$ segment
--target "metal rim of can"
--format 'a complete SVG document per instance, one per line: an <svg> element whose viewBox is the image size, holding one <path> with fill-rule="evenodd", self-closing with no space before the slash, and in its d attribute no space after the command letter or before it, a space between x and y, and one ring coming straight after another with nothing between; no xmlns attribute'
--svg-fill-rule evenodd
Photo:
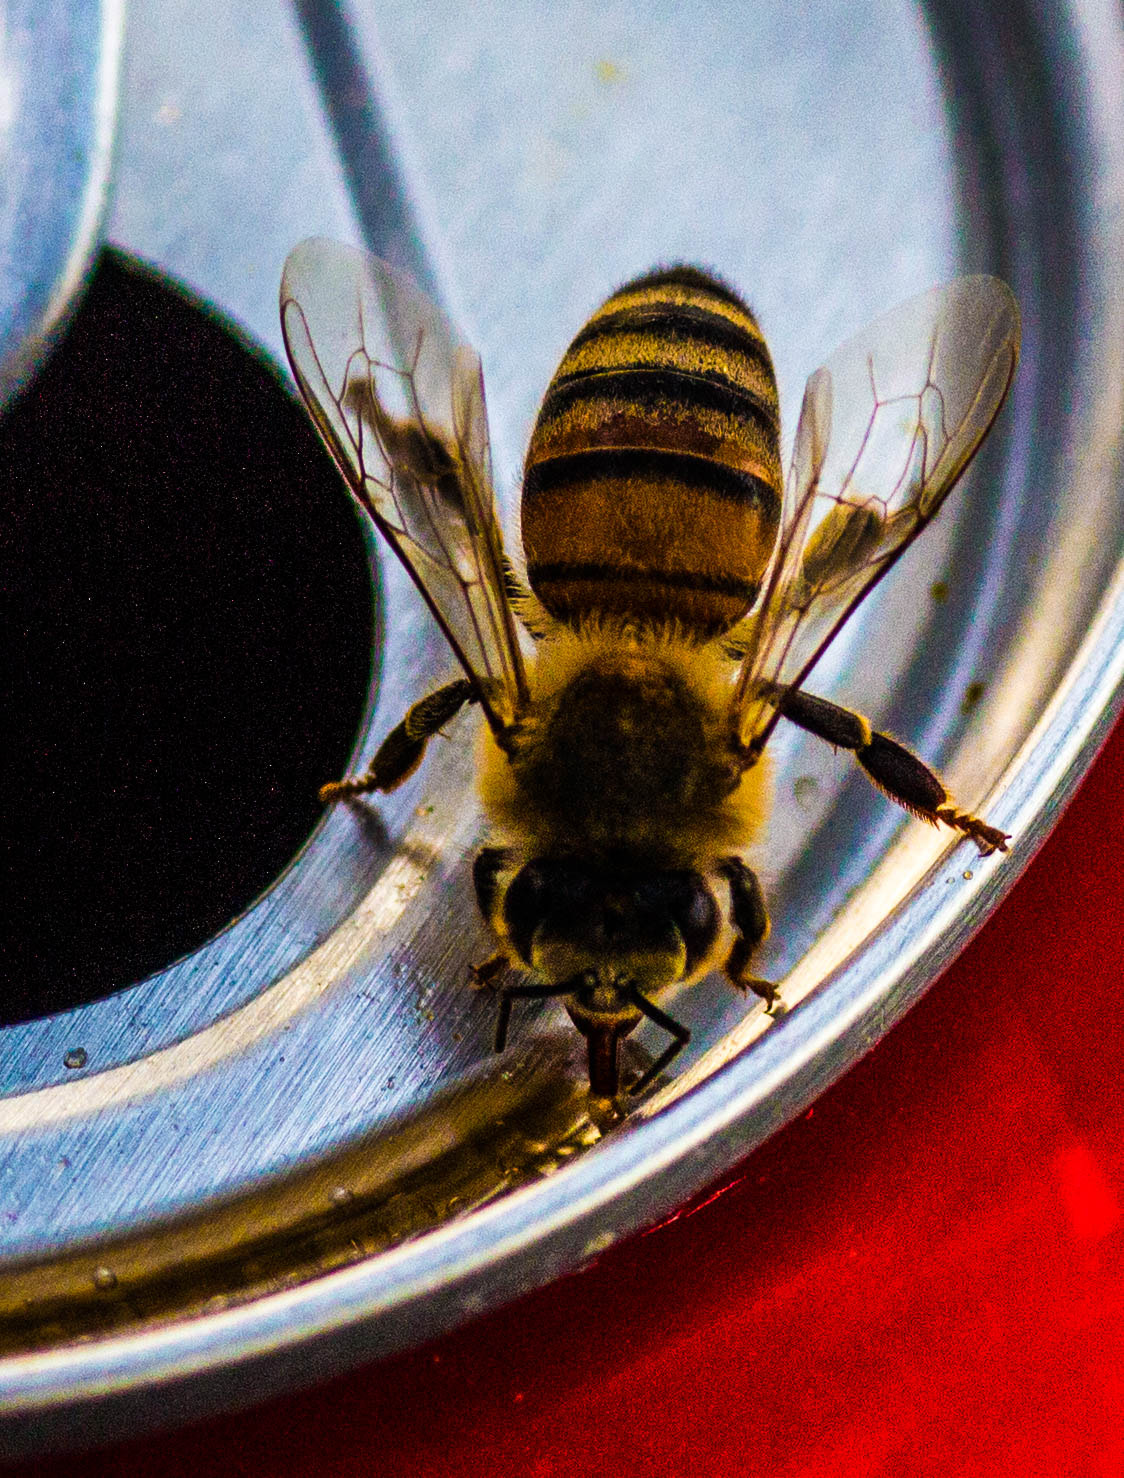
<svg viewBox="0 0 1124 1478"><path fill-rule="evenodd" d="M20 0L6 8L3 42L6 91L4 249L6 266L0 310L0 406L29 380L63 326L81 287L98 240L108 195L116 121L124 21L123 0L75 6L60 0Z"/></svg>

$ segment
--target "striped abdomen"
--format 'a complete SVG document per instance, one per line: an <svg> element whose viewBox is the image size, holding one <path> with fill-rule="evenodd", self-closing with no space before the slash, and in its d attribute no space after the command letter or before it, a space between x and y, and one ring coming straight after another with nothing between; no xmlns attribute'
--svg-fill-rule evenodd
<svg viewBox="0 0 1124 1478"><path fill-rule="evenodd" d="M550 613L573 624L592 613L675 621L708 636L730 629L751 607L773 547L781 508L778 400L770 355L751 311L729 288L696 268L676 267L639 278L610 297L573 341L546 393L527 454L522 502L522 534L531 587Z"/></svg>

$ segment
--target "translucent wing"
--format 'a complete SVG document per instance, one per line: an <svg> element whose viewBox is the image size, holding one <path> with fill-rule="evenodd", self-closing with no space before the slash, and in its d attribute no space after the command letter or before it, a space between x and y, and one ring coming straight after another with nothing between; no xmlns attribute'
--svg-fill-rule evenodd
<svg viewBox="0 0 1124 1478"><path fill-rule="evenodd" d="M979 447L1007 394L1017 363L1020 334L1018 306L1011 291L996 278L967 277L910 301L884 316L840 349L808 381L798 428L777 545L758 608L749 619L735 705L741 739L759 753L778 718L768 694L778 686L800 686L852 612L935 514Z"/></svg>
<svg viewBox="0 0 1124 1478"><path fill-rule="evenodd" d="M493 727L507 723L527 698L525 670L504 585L504 551L494 503L482 375L478 355L458 339L446 316L406 278L372 255L325 239L309 239L294 248L285 265L279 296L283 334L293 372L312 418L353 493L408 570L476 690Z"/></svg>

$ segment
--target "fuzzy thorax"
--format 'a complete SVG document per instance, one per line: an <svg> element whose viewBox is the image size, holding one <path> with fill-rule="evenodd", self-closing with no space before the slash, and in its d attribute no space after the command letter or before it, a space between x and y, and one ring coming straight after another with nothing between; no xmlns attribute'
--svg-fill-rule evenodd
<svg viewBox="0 0 1124 1478"><path fill-rule="evenodd" d="M531 702L508 755L485 727L479 773L482 802L500 840L536 856L628 857L649 866L702 866L745 849L763 824L768 806L768 777L762 762L742 774L731 744L730 706L736 667L714 642L699 645L674 631L599 625L577 633L566 629L541 642L531 680Z"/></svg>

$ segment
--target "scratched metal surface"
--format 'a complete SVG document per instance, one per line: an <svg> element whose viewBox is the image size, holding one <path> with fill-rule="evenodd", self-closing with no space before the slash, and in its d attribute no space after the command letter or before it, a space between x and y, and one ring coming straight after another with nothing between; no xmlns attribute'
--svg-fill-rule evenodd
<svg viewBox="0 0 1124 1478"><path fill-rule="evenodd" d="M719 3L428 5L386 0L378 9L271 0L237 11L219 3L136 0L131 12L110 238L212 299L277 356L276 285L289 246L310 233L361 240L412 270L452 311L484 355L500 491L510 514L521 446L560 349L611 285L655 261L688 257L715 266L750 295L773 345L790 432L804 378L838 342L886 307L961 270L996 270L1016 288L1025 315L1024 360L1013 400L969 484L847 637L820 683L939 762L959 798L1017 836L1011 859L986 861L898 815L823 747L787 735L777 746L777 813L757 857L775 924L760 970L780 982L789 1011L775 1024L713 980L675 1001L693 1036L671 1079L608 1133L586 1116L579 1040L554 1004L520 1011L504 1058L491 1054L492 1007L465 987L467 965L488 949L471 900L468 864L479 833L468 742L441 744L405 791L378 803L378 821L335 809L272 890L214 941L156 976L91 1007L0 1031L0 1232L3 1440L13 1451L164 1420L263 1392L408 1343L575 1264L690 1193L802 1108L910 1005L1019 872L1093 752L1117 704L1121 665L1122 159L1120 18L1109 3L981 8L944 0L924 12L902 0L757 5L751 20ZM439 641L400 573L384 565L381 676L359 746L364 752L448 666Z"/></svg>
<svg viewBox="0 0 1124 1478"><path fill-rule="evenodd" d="M123 20L122 0L95 0L74 6L69 0L8 0L0 17L0 172L4 181L0 201L0 406L29 380L65 319L97 243L105 208L114 134Z"/></svg>

